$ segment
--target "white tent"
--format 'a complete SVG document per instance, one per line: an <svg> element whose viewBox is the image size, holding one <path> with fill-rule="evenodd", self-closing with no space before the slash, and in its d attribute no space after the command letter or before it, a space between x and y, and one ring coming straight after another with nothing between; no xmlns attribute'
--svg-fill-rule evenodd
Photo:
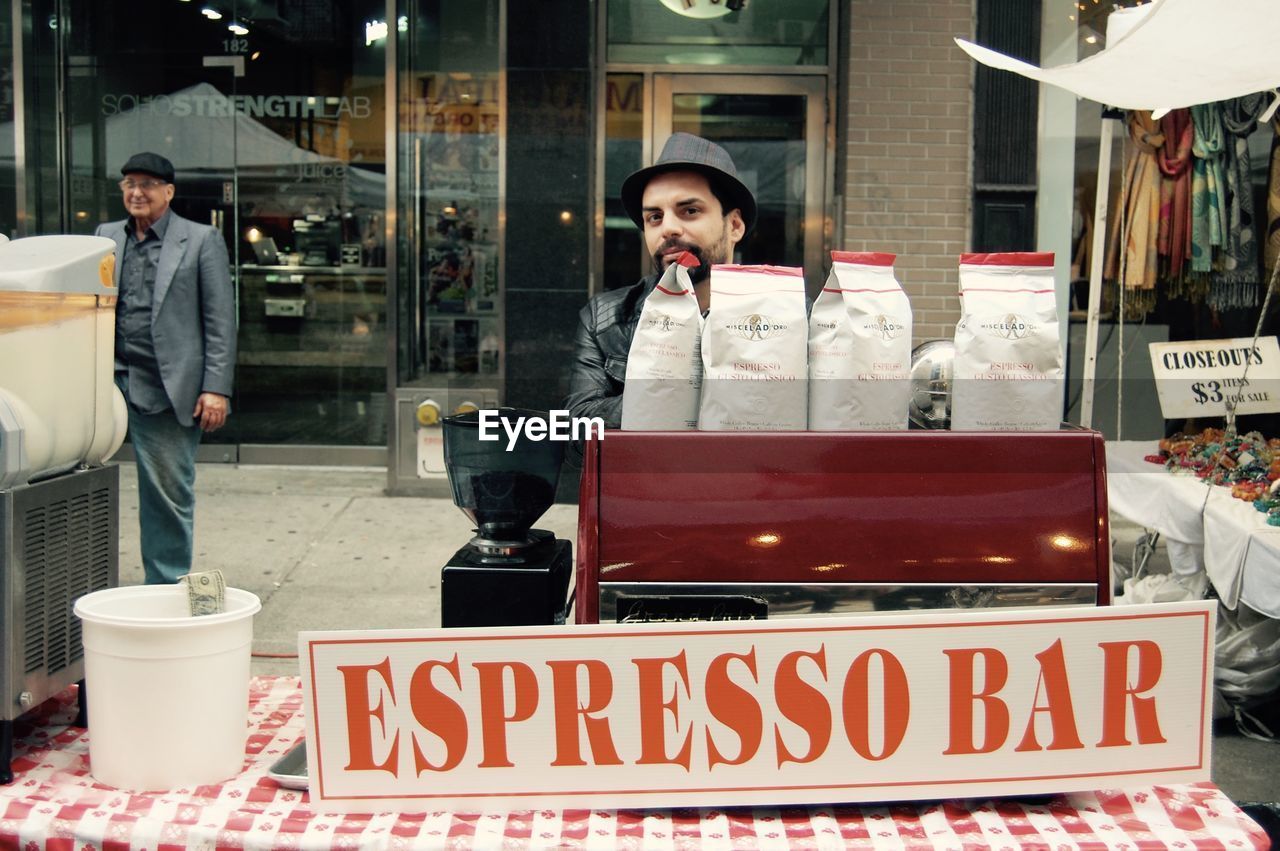
<svg viewBox="0 0 1280 851"><path fill-rule="evenodd" d="M958 38L956 42L978 62L1044 82L1105 105L1123 109L1166 110L1229 99L1280 86L1280 54L1275 43L1280 24L1280 4L1273 0L1156 0L1145 8L1137 7L1136 23L1117 37L1113 27L1108 30L1107 47L1101 53L1072 64L1043 69Z"/></svg>
<svg viewBox="0 0 1280 851"><path fill-rule="evenodd" d="M210 83L202 82L170 94L156 97L150 104L118 112L105 118L103 160L110 176L135 152L147 150L162 154L174 162L180 173L231 174L234 168L267 169L294 171L300 167L337 164L339 160L301 148L249 115L229 109L190 109L191 104L207 105L226 96ZM346 193L365 206L382 206L386 181L382 174L353 166L347 169ZM92 149L92 126L78 123L71 130L73 152L86 156ZM14 123L0 124L0 162L14 161ZM189 105L182 115L172 106L177 102ZM80 168L89 169L90 163L75 163Z"/></svg>
<svg viewBox="0 0 1280 851"><path fill-rule="evenodd" d="M1156 0L1148 5L1112 12L1105 51L1075 63L1044 69L958 38L956 43L978 62L1055 86L1112 108L1150 110L1158 115L1169 110L1238 97L1280 87L1280 53L1274 42L1280 27L1279 0ZM1104 118L1100 146L1080 424L1091 426L1097 355L1097 328L1099 319L1112 142L1115 120Z"/></svg>
<svg viewBox="0 0 1280 851"><path fill-rule="evenodd" d="M107 117L105 123L105 160L113 170L133 153L147 149L168 156L184 170L229 170L235 165L248 166L332 163L333 159L298 147L249 116L239 112L222 115L198 114L177 115L173 109L161 106L173 101L207 103L210 99L226 97L210 83L198 83L166 96L158 96L151 105L123 110ZM15 143L13 123L0 124L0 159L13 159ZM72 130L73 149L87 151L92 130L88 124L78 124Z"/></svg>

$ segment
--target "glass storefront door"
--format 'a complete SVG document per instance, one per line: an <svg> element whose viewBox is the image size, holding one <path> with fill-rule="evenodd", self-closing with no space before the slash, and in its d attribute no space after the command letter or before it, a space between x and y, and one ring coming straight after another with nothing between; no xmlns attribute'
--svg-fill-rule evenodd
<svg viewBox="0 0 1280 851"><path fill-rule="evenodd" d="M604 100L603 249L603 279L606 290L632 284L647 272L650 263L635 227L622 208L619 188L627 175L655 158L672 132L694 133L723 145L733 157L740 176L756 197L760 215L755 230L735 250L736 263L804 266L811 294L819 290L827 264L823 253L829 222L826 213L826 192L833 163L829 159L827 108L827 76L646 73L638 70L608 73Z"/></svg>
<svg viewBox="0 0 1280 851"><path fill-rule="evenodd" d="M819 286L823 268L824 180L826 172L826 78L682 74L655 74L654 83L653 151L657 152L671 132L689 132L722 144L733 158L741 177L756 197L760 215L755 230L737 249L739 263L804 266L811 292Z"/></svg>
<svg viewBox="0 0 1280 851"><path fill-rule="evenodd" d="M494 386L500 381L500 301L501 61L498 38L499 15L494 4L413 0L403 4L404 29L397 55L399 184L397 188L401 272L398 382L399 386Z"/></svg>
<svg viewBox="0 0 1280 851"><path fill-rule="evenodd" d="M503 372L503 124L505 99L501 26L506 5L498 0L400 0L396 38L396 217L395 222L396 336L390 482L398 493L422 480L444 483L442 419L453 413L496 405Z"/></svg>

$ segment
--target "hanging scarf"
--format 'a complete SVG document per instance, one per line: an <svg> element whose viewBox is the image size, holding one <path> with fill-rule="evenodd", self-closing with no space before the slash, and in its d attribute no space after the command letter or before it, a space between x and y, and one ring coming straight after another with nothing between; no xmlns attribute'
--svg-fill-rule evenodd
<svg viewBox="0 0 1280 851"><path fill-rule="evenodd" d="M1257 118L1270 100L1266 94L1258 93L1222 102L1222 118L1226 136L1224 167L1226 180L1228 217L1220 271L1214 273L1209 296L1209 305L1217 310L1255 306L1258 301L1259 282L1257 245L1250 157L1248 139L1257 126Z"/></svg>
<svg viewBox="0 0 1280 851"><path fill-rule="evenodd" d="M1219 104L1212 103L1191 107L1194 130L1191 215L1192 219L1191 233L1192 241L1191 268L1193 272L1209 273L1213 266L1213 249L1224 245L1224 229L1228 218L1223 157L1225 143Z"/></svg>
<svg viewBox="0 0 1280 851"><path fill-rule="evenodd" d="M1160 120L1165 142L1158 155L1158 163L1164 178L1161 182L1161 200L1158 245L1159 254L1167 260L1166 267L1169 278L1180 278L1183 274L1190 243L1190 189L1193 131L1189 109L1176 109L1167 114Z"/></svg>
<svg viewBox="0 0 1280 851"><path fill-rule="evenodd" d="M1265 251L1265 267L1268 278L1280 258L1280 113L1273 120L1273 129L1275 133L1271 146L1267 204L1268 224Z"/></svg>
<svg viewBox="0 0 1280 851"><path fill-rule="evenodd" d="M1125 176L1126 196L1123 200L1123 215L1114 219L1107 265L1109 276L1116 280L1120 273L1118 256L1123 222L1127 222L1128 238L1126 243L1123 285L1126 289L1126 299L1132 299L1133 308L1144 313L1153 308L1155 303L1155 286L1158 274L1158 237L1160 213L1160 169L1155 156L1165 141L1149 111L1130 111L1127 117L1128 131L1132 144Z"/></svg>

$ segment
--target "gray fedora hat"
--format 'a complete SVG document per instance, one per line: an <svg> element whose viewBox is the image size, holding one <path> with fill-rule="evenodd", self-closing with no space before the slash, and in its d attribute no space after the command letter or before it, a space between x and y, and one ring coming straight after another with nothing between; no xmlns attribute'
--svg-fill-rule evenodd
<svg viewBox="0 0 1280 851"><path fill-rule="evenodd" d="M751 192L741 180L731 157L723 147L706 139L688 133L676 132L669 137L654 164L633 173L624 180L621 189L621 199L625 210L638 227L643 228L642 199L645 186L657 174L673 171L694 171L704 174L725 207L726 213L735 208L740 210L748 233L753 229L757 218L757 205Z"/></svg>

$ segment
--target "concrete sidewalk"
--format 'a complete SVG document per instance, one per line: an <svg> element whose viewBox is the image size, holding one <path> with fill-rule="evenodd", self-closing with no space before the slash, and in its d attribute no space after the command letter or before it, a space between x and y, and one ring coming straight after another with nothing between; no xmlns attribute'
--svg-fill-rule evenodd
<svg viewBox="0 0 1280 851"><path fill-rule="evenodd" d="M440 567L474 535L469 519L448 499L385 496L386 473L383 469L256 466L201 464L198 468L194 570L221 569L229 585L257 593L263 607L254 624L254 674L297 674L297 633L306 629L437 628L440 624ZM136 469L132 463L121 463L120 582L126 585L144 581L138 542ZM554 505L537 525L572 541L576 536L576 505Z"/></svg>
<svg viewBox="0 0 1280 851"><path fill-rule="evenodd" d="M469 520L449 499L385 496L386 472L382 469L202 464L198 466L195 569L221 569L230 585L249 590L261 597L263 609L254 622L253 673L263 675L298 675L296 633L316 629L433 628L440 626L440 568L473 534ZM1280 801L1280 772L1274 771L1280 745L1243 738L1230 721L1216 724L1214 738L1213 779L1235 802ZM121 463L120 583L139 584L143 576L138 548L136 471L131 463ZM536 525L569 540L576 540L576 505L554 505ZM1114 560L1126 567L1141 530L1133 524L1113 516ZM1167 573L1169 560L1160 544L1147 570Z"/></svg>

